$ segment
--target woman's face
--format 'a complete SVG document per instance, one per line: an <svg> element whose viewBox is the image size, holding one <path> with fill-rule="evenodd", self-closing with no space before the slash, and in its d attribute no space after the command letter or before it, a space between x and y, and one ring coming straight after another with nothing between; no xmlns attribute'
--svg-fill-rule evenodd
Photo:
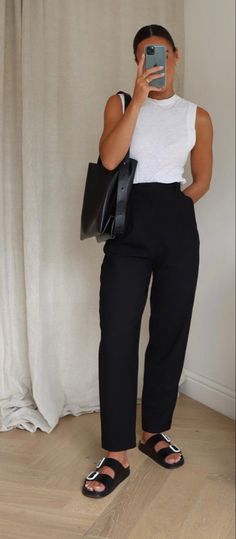
<svg viewBox="0 0 236 539"><path fill-rule="evenodd" d="M175 67L179 58L179 54L178 50L174 52L172 47L169 41L162 37L152 36L141 41L138 45L136 52L136 57L135 61L137 65L140 60L142 54L144 51L144 47L150 44L165 45L167 50L166 55L166 70L167 84L164 91L172 87L173 81L174 79Z"/></svg>

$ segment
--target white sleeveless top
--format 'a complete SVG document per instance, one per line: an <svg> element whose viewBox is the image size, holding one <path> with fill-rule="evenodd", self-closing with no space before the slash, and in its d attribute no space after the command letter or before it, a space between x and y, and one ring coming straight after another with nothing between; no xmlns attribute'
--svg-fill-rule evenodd
<svg viewBox="0 0 236 539"><path fill-rule="evenodd" d="M183 177L184 169L189 153L195 144L196 140L196 134L195 125L197 105L175 94L173 96L163 99L156 99L147 97L140 108L130 145L130 156L138 161L134 178L133 183L148 182L155 182L167 183L176 182L186 183L186 179ZM124 98L123 94L119 94L121 99L124 113Z"/></svg>

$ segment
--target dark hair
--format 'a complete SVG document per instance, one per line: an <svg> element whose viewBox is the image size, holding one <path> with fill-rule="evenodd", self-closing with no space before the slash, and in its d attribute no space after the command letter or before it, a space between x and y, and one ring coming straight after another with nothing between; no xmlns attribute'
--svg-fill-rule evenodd
<svg viewBox="0 0 236 539"><path fill-rule="evenodd" d="M152 36L162 37L166 39L170 43L172 47L174 52L177 50L174 43L172 36L170 34L167 29L160 25L154 24L150 24L152 25L143 26L143 27L139 29L134 38L133 43L133 51L136 59L136 52L138 44L144 39L145 39Z"/></svg>

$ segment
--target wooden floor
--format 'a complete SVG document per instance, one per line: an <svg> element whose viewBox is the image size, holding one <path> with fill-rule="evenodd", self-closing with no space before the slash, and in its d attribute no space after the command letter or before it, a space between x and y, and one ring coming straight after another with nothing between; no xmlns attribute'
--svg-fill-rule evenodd
<svg viewBox="0 0 236 539"><path fill-rule="evenodd" d="M77 417L69 416L63 417L50 435L37 430L34 434L18 428L0 435L0 539L69 539L73 538L152 539L229 539L235 538L234 517L234 461L234 421L180 393L176 406L171 431L166 431L174 443L182 449L185 459L184 466L171 470L163 468L135 448L127 451L132 474L104 499L89 499L80 492L85 475L92 471L98 461L106 452L100 447L100 413L88 413ZM137 444L141 433L141 405L137 404Z"/></svg>

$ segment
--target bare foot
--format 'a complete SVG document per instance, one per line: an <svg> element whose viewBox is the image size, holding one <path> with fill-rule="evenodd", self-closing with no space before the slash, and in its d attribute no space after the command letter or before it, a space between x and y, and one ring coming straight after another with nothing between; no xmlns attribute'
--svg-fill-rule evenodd
<svg viewBox="0 0 236 539"><path fill-rule="evenodd" d="M125 468L129 466L129 464L126 451L122 451L118 452L108 452L106 456L107 457L113 458L119 461ZM101 482L94 480L88 480L85 482L85 486L88 490L92 491L94 490L100 492L104 490L105 489L105 485ZM115 474L114 470L108 466L102 466L99 470L98 469L99 473L105 473L114 478Z"/></svg>
<svg viewBox="0 0 236 539"><path fill-rule="evenodd" d="M174 453L164 458L165 462L172 464L179 461L181 457L181 452L177 453ZM171 442L169 443L163 440L164 441L160 441L155 444L154 449L157 451L161 449L162 448L167 447L169 446ZM143 431L141 442L144 443L155 433L150 433Z"/></svg>

